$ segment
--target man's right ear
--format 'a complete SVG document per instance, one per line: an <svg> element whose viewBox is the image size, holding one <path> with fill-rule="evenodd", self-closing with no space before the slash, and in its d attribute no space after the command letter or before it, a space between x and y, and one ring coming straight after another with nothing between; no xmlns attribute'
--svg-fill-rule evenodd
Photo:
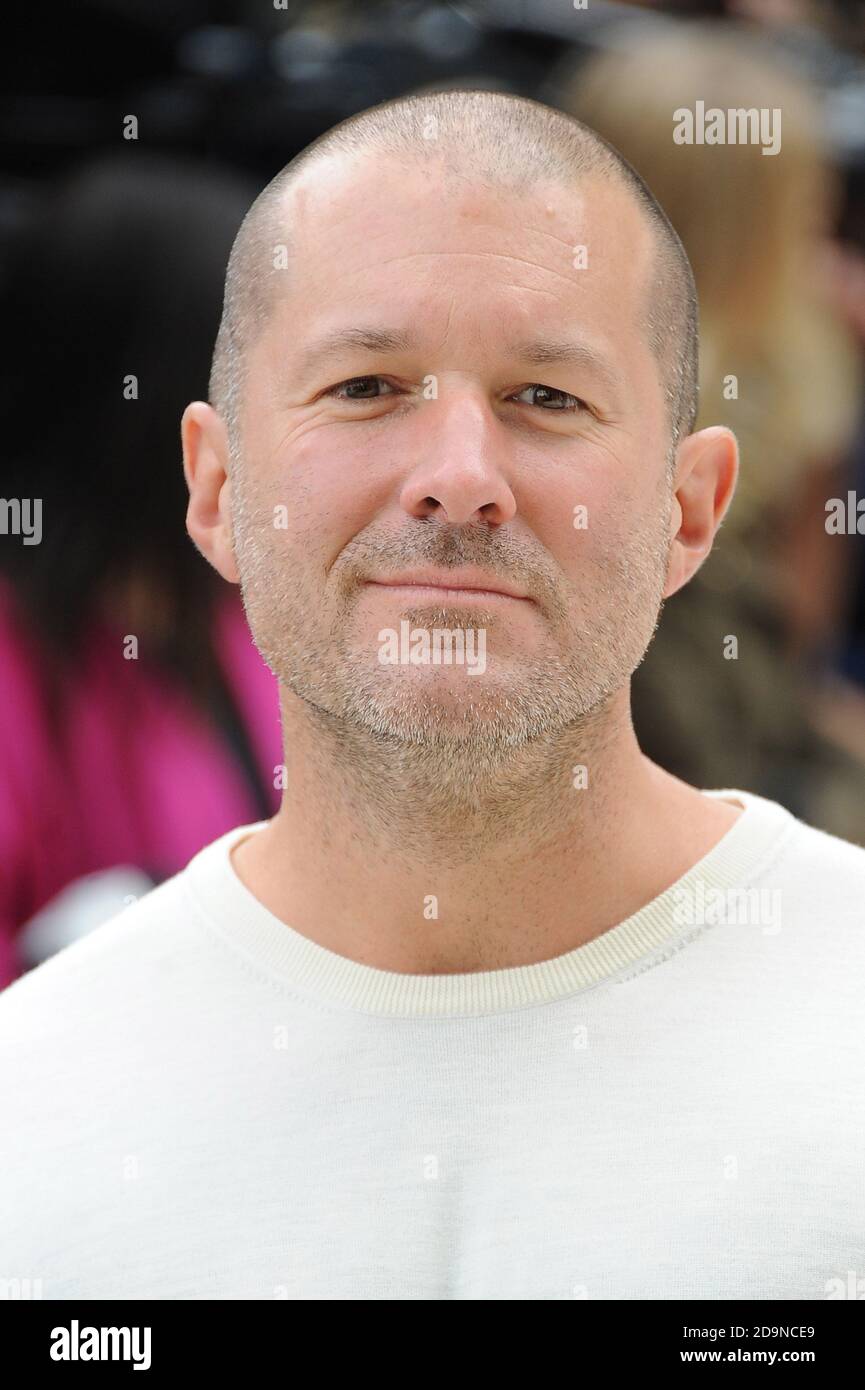
<svg viewBox="0 0 865 1390"><path fill-rule="evenodd" d="M187 531L198 549L225 580L238 584L239 578L232 542L230 484L228 473L228 437L226 427L220 415L207 402L195 401L187 406L182 416L181 429L184 474L189 492L189 501L186 518Z"/></svg>

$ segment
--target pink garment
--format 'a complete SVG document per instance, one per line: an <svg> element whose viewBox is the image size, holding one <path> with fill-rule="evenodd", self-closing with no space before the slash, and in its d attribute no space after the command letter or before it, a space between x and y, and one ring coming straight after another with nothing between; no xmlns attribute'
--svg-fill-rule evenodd
<svg viewBox="0 0 865 1390"><path fill-rule="evenodd" d="M234 752L179 685L141 659L124 660L122 635L105 629L92 632L73 676L65 678L61 749L48 724L39 655L25 630L11 590L3 583L0 587L0 989L22 972L14 941L20 928L62 888L84 875L121 864L137 866L159 881L182 868L199 849L233 827L263 815ZM280 794L274 787L274 767L282 762L277 683L253 645L237 590L229 589L214 611L213 638L215 651L250 741L274 813Z"/></svg>

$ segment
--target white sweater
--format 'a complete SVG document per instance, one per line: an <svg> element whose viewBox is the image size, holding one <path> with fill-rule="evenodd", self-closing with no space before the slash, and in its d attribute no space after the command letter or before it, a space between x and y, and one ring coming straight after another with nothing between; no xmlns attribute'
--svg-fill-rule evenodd
<svg viewBox="0 0 865 1390"><path fill-rule="evenodd" d="M279 921L242 885L228 859L231 844L258 827L240 827L201 851L185 870L0 994L0 1297L167 1299L821 1299L850 1296L865 1273L865 851L803 825L777 804L740 791L723 791L747 807L716 847L672 888L597 939L549 962L482 973L426 976L381 971L333 954Z"/></svg>

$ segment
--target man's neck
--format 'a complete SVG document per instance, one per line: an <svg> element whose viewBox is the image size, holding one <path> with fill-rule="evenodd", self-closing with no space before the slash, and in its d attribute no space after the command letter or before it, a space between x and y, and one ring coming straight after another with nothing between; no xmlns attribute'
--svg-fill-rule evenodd
<svg viewBox="0 0 865 1390"><path fill-rule="evenodd" d="M241 842L232 861L242 881L272 913L315 942L343 956L387 971L428 974L470 972L533 964L566 953L619 923L672 884L718 842L740 813L738 807L710 798L663 772L641 754L633 732L626 693L585 726L507 753L495 770L460 768L460 762L344 727L287 693L282 702L287 777L281 810L265 829Z"/></svg>

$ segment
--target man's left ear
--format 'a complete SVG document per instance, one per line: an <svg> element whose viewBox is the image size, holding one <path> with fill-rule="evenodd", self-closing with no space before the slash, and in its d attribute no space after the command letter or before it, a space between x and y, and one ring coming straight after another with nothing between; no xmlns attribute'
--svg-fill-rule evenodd
<svg viewBox="0 0 865 1390"><path fill-rule="evenodd" d="M677 448L670 527L670 548L664 598L668 598L687 583L709 554L717 531L731 502L738 473L738 446L734 433L724 426L711 426L688 436Z"/></svg>
<svg viewBox="0 0 865 1390"><path fill-rule="evenodd" d="M205 402L195 401L186 406L181 423L184 472L189 492L187 515L187 531L199 550L223 578L233 583L240 582L232 544L230 489L228 474L228 438L225 424L212 406Z"/></svg>

